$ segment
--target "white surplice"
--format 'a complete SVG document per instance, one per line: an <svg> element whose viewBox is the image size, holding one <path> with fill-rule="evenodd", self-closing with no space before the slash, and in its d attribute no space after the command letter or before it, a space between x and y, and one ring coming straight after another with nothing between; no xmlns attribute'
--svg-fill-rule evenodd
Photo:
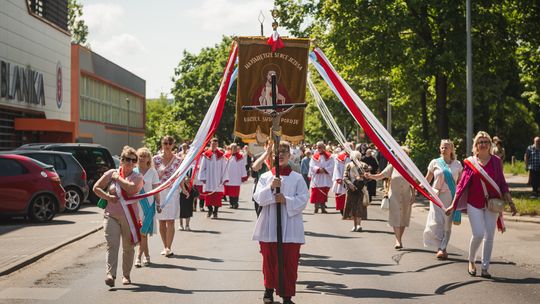
<svg viewBox="0 0 540 304"><path fill-rule="evenodd" d="M203 192L224 192L224 182L228 180L227 167L227 163L223 152L219 151L215 153L211 153L211 150L207 150L205 153L201 154L201 161L200 170L198 175L198 179L203 183Z"/></svg>
<svg viewBox="0 0 540 304"><path fill-rule="evenodd" d="M311 178L311 187L319 188L322 187L332 187L332 178L334 166L334 160L330 153L326 152L320 155L317 151L311 158L309 166L309 175ZM328 173L318 173L319 169L324 169Z"/></svg>
<svg viewBox="0 0 540 304"><path fill-rule="evenodd" d="M331 190L336 194L344 194L347 190L343 182L344 171L345 167L351 160L346 152L342 152L341 154L336 155L335 160L332 181L333 181L333 185ZM337 182L341 180L341 183Z"/></svg>
<svg viewBox="0 0 540 304"><path fill-rule="evenodd" d="M242 184L242 180L247 177L246 164L246 158L239 153L237 153L241 155L239 160L237 155L224 155L228 163L227 165L228 181L225 185L232 186L239 186Z"/></svg>
<svg viewBox="0 0 540 304"><path fill-rule="evenodd" d="M285 243L297 243L301 244L305 243L303 219L302 212L306 207L309 195L307 187L302 175L293 171L288 175L281 175L282 181L280 190L284 195L286 200L286 204L282 204L281 210L283 241ZM253 196L254 200L262 207L262 210L256 224L252 239L253 240L265 242L277 242L276 221L276 206L274 194L270 187L274 177L270 170L261 176L258 182L256 190Z"/></svg>

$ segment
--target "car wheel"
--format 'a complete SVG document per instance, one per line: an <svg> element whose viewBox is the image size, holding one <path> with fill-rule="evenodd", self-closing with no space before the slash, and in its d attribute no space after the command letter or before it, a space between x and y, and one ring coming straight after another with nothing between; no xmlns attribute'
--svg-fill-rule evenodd
<svg viewBox="0 0 540 304"><path fill-rule="evenodd" d="M68 187L67 189L66 187L65 198L65 212L75 212L81 207L82 203L82 192L76 188L72 187Z"/></svg>
<svg viewBox="0 0 540 304"><path fill-rule="evenodd" d="M44 194L40 194L33 199L30 206L29 212L29 216L32 220L40 222L50 221L55 216L56 212L56 205L55 207L56 202L54 198L50 195Z"/></svg>

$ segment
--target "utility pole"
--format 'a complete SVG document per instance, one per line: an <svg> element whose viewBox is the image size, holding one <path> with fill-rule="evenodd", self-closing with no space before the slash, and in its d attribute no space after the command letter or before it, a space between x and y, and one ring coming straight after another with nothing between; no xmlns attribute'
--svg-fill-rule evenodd
<svg viewBox="0 0 540 304"><path fill-rule="evenodd" d="M129 147L130 143L130 101L128 97L126 97L127 107L127 144Z"/></svg>

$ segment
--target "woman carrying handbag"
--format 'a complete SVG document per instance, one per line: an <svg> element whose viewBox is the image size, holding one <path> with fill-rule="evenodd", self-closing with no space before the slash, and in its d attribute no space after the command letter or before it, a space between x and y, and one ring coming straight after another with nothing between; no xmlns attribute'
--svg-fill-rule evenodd
<svg viewBox="0 0 540 304"><path fill-rule="evenodd" d="M500 230L504 233L504 225L502 221L501 199L505 199L509 204L513 216L518 212L513 202L502 170L501 161L498 157L491 154L492 141L488 133L480 130L475 137L473 143L473 156L466 159L462 177L458 185L452 205L446 211L447 216L455 210L467 210L472 232L469 249L468 266L468 272L470 276L476 276L476 256L481 244L483 243L481 276L485 278L491 278L491 274L488 272L494 240L495 228L498 224ZM498 209L491 210L489 206L493 203L498 206L491 206Z"/></svg>

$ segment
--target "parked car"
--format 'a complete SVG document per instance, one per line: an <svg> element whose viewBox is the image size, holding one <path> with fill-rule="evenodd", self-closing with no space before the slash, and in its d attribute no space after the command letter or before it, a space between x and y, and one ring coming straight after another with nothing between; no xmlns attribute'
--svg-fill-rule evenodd
<svg viewBox="0 0 540 304"><path fill-rule="evenodd" d="M63 211L65 207L65 192L61 185L59 176L55 171L52 165L45 164L34 159L21 155L5 154L7 155L0 155L0 192L2 196L0 207L0 213L9 216L27 216L36 221L43 222L52 220L56 214Z"/></svg>
<svg viewBox="0 0 540 304"><path fill-rule="evenodd" d="M65 189L66 195L65 199L66 201L65 212L73 212L77 211L88 197L89 193L89 188L87 182L87 175L81 164L76 160L70 152L26 150L15 150L13 151L0 152L0 154L12 154L23 155L37 160L46 164L53 165L56 172L60 176L62 187Z"/></svg>
<svg viewBox="0 0 540 304"><path fill-rule="evenodd" d="M115 164L111 155L111 154L107 148L98 144L78 143L61 143L49 144L37 143L35 144L26 144L16 149L19 150L49 150L67 152L72 153L73 155L82 166L86 172L89 189L92 189L95 182L107 171L115 168ZM89 191L89 200L94 203L97 203L99 199L92 191Z"/></svg>

